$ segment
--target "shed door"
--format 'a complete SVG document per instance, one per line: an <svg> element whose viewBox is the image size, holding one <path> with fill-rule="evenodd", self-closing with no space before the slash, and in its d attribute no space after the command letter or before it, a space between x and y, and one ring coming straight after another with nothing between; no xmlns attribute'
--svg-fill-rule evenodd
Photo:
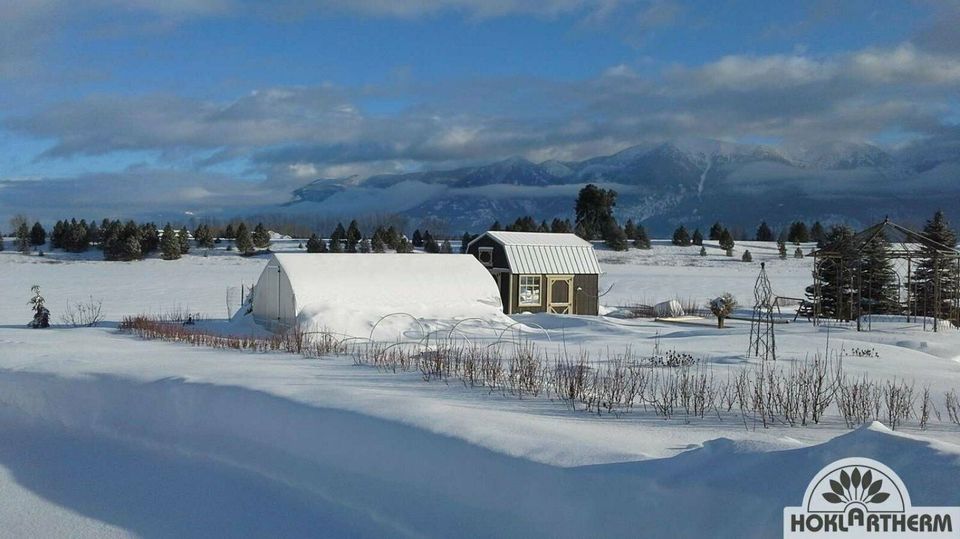
<svg viewBox="0 0 960 539"><path fill-rule="evenodd" d="M548 301L547 310L549 313L566 314L571 314L573 311L573 298L572 294L573 288L573 276L550 276L547 278L548 286Z"/></svg>

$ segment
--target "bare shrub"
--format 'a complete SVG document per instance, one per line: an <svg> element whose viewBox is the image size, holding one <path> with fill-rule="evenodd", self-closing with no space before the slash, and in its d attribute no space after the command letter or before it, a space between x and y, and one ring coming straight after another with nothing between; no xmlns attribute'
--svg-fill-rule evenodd
<svg viewBox="0 0 960 539"><path fill-rule="evenodd" d="M874 384L865 377L851 380L841 379L838 383L838 397L837 402L838 408L848 428L853 428L861 425L869 421L873 414Z"/></svg>
<svg viewBox="0 0 960 539"><path fill-rule="evenodd" d="M75 327L93 327L103 321L102 306L102 300L95 299L91 296L87 301L74 304L68 301L61 315L61 323Z"/></svg>
<svg viewBox="0 0 960 539"><path fill-rule="evenodd" d="M955 389L945 393L945 408L946 408L949 420L960 427L960 397Z"/></svg>
<svg viewBox="0 0 960 539"><path fill-rule="evenodd" d="M921 398L920 411L918 417L919 426L921 430L925 430L927 427L931 416L935 416L939 422L941 419L940 413L933 402L931 396L931 392L929 386L924 386Z"/></svg>
<svg viewBox="0 0 960 539"><path fill-rule="evenodd" d="M909 419L913 412L914 398L914 388L913 384L907 385L905 381L898 383L895 379L894 381L887 381L883 390L883 399L886 406L886 413L887 425L894 430L905 420Z"/></svg>

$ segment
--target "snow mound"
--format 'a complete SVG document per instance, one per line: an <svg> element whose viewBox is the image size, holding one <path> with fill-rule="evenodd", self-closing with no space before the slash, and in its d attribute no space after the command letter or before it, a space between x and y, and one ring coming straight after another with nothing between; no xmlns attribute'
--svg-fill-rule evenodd
<svg viewBox="0 0 960 539"><path fill-rule="evenodd" d="M547 465L485 449L455 437L346 410L314 406L243 387L189 382L181 378L166 378L146 383L115 376L57 377L0 368L0 427L17 435L0 440L0 463L31 489L74 510L146 536L169 535L169 521L186 522L192 507L176 503L176 492L236 492L236 488L257 488L259 493L293 486L306 497L299 499L271 494L269 511L250 504L248 510L264 516L282 514L296 524L318 516L310 508L327 507L340 517L334 535L360 535L548 537L635 536L637 529L652 537L773 537L782 529L783 507L800 504L809 480L826 465L845 457L868 457L887 464L905 481L915 505L960 505L955 479L960 475L960 446L896 433L877 422L814 446L776 445L719 438L669 458L568 468ZM71 432L85 436L79 462L100 462L86 455L110 455L111 462L131 462L116 470L104 465L95 477L105 488L84 489L81 497L71 479L90 480L82 466L69 469L66 480L56 480L64 471L58 462L77 459ZM158 520L153 498L137 494L138 483L170 479L173 469L177 489L162 488L165 511ZM204 523L227 525L239 517L231 502L210 505ZM31 440L53 458L34 460L22 458ZM187 460L180 464L164 456L173 452ZM144 451L144 447L163 449L163 453Z"/></svg>

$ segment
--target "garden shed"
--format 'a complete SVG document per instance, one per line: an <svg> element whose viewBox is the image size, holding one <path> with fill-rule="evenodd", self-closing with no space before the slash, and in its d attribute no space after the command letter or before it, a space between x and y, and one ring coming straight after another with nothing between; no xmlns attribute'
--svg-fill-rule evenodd
<svg viewBox="0 0 960 539"><path fill-rule="evenodd" d="M468 243L467 253L476 257L493 276L498 288L505 313L544 312L568 314L597 315L599 310L599 277L601 270L592 245L574 234L488 231Z"/></svg>
<svg viewBox="0 0 960 539"><path fill-rule="evenodd" d="M393 338L410 330L421 331L468 318L476 318L493 323L504 323L499 294L486 269L473 256L448 254L332 254L282 253L271 256L254 289L253 314L256 322L276 332L298 326L306 331L322 331L358 337L368 337L376 324L378 334L373 337Z"/></svg>

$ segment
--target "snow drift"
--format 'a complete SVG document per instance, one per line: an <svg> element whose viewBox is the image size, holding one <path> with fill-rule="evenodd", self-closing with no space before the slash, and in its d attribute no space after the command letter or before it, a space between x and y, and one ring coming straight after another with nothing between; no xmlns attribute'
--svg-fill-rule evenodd
<svg viewBox="0 0 960 539"><path fill-rule="evenodd" d="M773 452L763 445L717 438L671 458L567 468L552 466L491 451L456 438L346 410L313 406L242 387L209 384L169 378L145 383L118 376L99 375L73 379L0 368L0 426L18 436L0 440L0 463L31 491L81 513L144 536L171 535L200 536L218 528L235 532L234 519L252 522L229 503L210 503L196 529L184 524L191 508L165 496L198 488L224 494L224 484L255 489L270 499L270 506L246 505L246 509L265 518L280 535L372 536L633 537L639 532L650 537L778 537L784 508L799 504L810 479L826 464L850 455L874 458L893 468L909 487L916 505L958 505L960 494L954 483L960 472L960 446L894 433L877 422L819 445ZM79 468L62 469L57 459L29 460L19 451L3 449L28 447L32 440L47 454L94 463L104 454L125 456L121 470L100 466L94 478ZM139 492L140 483L159 481L166 511L156 512L156 499ZM56 448L77 446L76 436L82 436L84 451L79 457ZM78 489L70 480L95 481L98 488ZM271 536L269 529L250 530L255 535Z"/></svg>
<svg viewBox="0 0 960 539"><path fill-rule="evenodd" d="M432 330L449 326L460 320L475 318L492 325L506 326L512 322L503 314L499 291L487 270L472 255L352 254L293 254L275 254L264 270L256 286L253 313L258 322L274 329L289 328L296 324L306 331L324 331L358 337L368 337L374 329L376 339L393 339L400 335L417 339Z"/></svg>

